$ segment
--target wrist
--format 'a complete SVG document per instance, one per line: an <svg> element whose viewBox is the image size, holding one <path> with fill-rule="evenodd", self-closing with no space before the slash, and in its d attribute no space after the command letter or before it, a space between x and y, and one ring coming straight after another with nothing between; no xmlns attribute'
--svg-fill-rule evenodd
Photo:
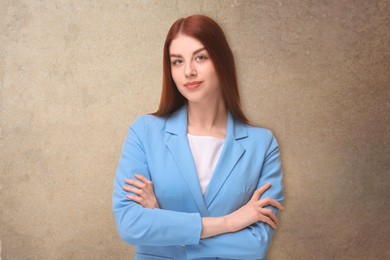
<svg viewBox="0 0 390 260"><path fill-rule="evenodd" d="M231 217L230 218L230 214L228 215L226 215L222 217L223 226L226 228L226 233L235 232Z"/></svg>

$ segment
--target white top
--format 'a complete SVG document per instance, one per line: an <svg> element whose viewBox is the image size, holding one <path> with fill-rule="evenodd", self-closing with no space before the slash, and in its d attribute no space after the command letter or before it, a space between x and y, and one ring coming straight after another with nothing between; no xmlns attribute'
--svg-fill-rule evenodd
<svg viewBox="0 0 390 260"><path fill-rule="evenodd" d="M222 151L224 143L224 139L219 138L211 136L196 136L189 134L187 134L188 139L190 147L195 164L197 172L198 178L203 195L205 194L206 190L218 161Z"/></svg>

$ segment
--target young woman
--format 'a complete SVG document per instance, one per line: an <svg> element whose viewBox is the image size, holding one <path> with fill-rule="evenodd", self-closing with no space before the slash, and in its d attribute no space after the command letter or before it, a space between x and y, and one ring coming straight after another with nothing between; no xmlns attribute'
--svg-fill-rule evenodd
<svg viewBox="0 0 390 260"><path fill-rule="evenodd" d="M233 55L222 30L215 21L201 14L177 20L169 30L164 46L163 69L163 87L159 110L153 114L139 117L129 129L117 170L113 196L113 209L119 234L124 241L137 246L135 259L265 259L274 229L278 225L277 215L278 209L282 209L283 189L278 145L270 130L251 126L241 109Z"/></svg>

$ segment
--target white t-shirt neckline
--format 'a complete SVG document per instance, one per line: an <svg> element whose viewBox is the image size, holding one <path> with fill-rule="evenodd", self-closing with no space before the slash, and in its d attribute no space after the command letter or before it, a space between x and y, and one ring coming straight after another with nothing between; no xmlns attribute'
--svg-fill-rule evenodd
<svg viewBox="0 0 390 260"><path fill-rule="evenodd" d="M198 178L202 193L204 195L207 189L207 188L219 159L222 151L225 139L220 138L212 136L198 136L187 133L187 136L194 161L196 168Z"/></svg>

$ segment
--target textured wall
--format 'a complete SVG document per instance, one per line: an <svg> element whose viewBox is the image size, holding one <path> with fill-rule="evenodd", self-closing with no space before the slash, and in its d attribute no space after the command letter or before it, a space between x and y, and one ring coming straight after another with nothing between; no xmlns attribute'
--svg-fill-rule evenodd
<svg viewBox="0 0 390 260"><path fill-rule="evenodd" d="M154 111L157 107L160 93L162 48L164 37L169 27L177 18L195 13L209 14L220 23L227 34L236 57L244 106L250 118L258 124L273 130L281 145L286 191L286 208L269 254L270 259L389 259L390 219L389 195L390 151L390 67L390 5L388 0L360 1L315 0L279 1L182 1L156 0L86 1L0 0L0 94L1 98L0 253L3 259L131 259L132 248L120 241L116 233L111 208L111 194L116 165L127 128L137 115Z"/></svg>

